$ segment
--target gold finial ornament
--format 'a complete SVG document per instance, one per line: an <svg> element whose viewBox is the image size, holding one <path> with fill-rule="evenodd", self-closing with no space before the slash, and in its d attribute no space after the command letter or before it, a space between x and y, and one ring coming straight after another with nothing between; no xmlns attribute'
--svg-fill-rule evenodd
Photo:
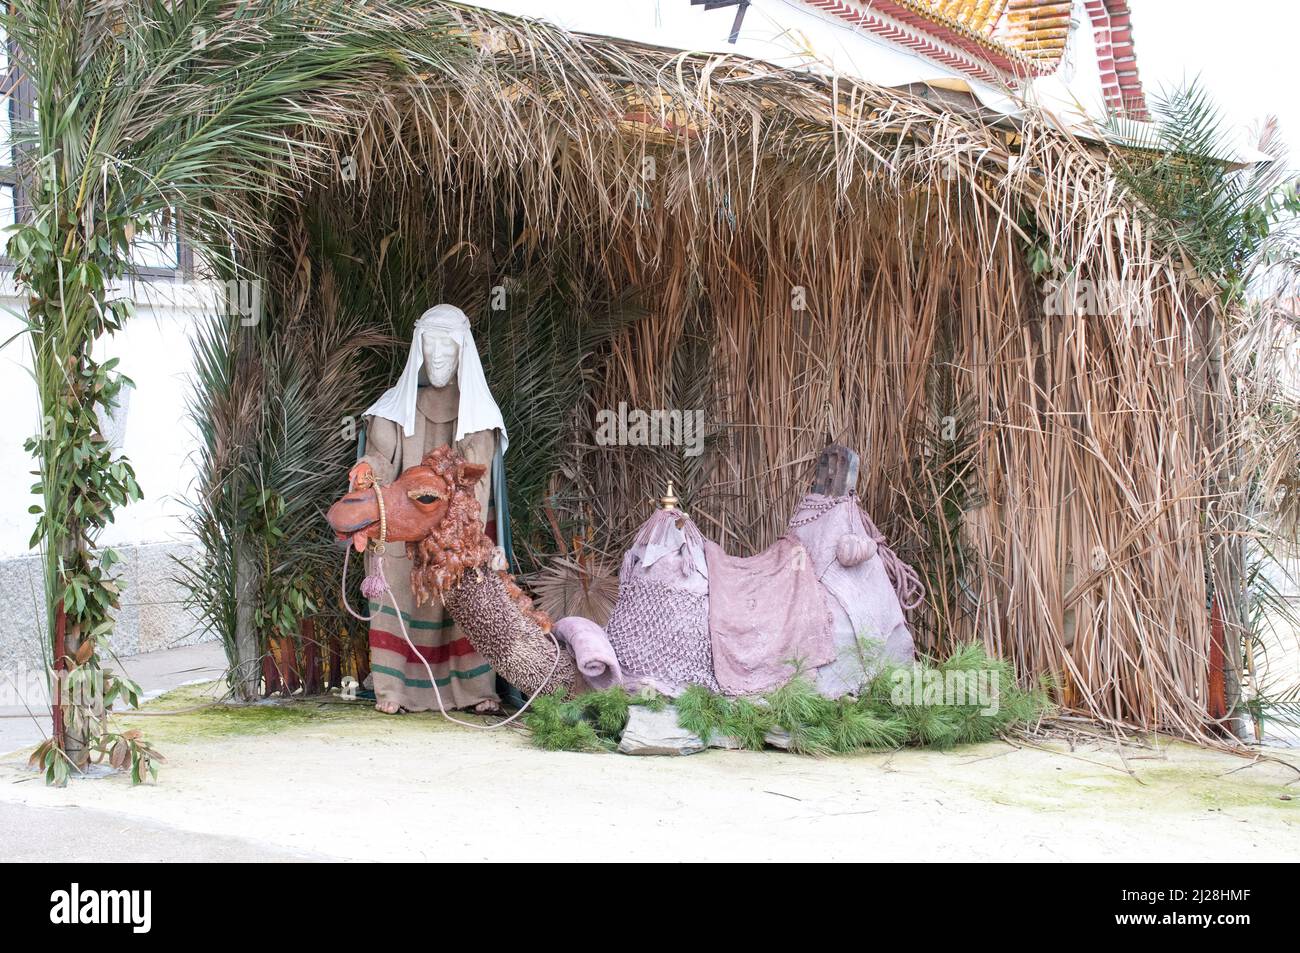
<svg viewBox="0 0 1300 953"><path fill-rule="evenodd" d="M660 508L664 510L677 510L679 499L674 493L673 483L670 478L667 482L667 489L666 493L660 500Z"/></svg>

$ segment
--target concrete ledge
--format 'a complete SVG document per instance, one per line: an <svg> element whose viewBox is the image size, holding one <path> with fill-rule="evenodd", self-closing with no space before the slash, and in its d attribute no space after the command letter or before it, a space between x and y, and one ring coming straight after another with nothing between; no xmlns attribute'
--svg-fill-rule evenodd
<svg viewBox="0 0 1300 953"><path fill-rule="evenodd" d="M123 562L113 568L125 585L110 646L117 655L130 655L211 641L216 635L204 629L184 605L186 590L173 579L177 571L172 557L191 558L197 549L186 543L151 543L113 547ZM0 559L0 615L5 624L0 627L0 669L39 668L43 663L42 643L45 637L45 619L41 565L36 554Z"/></svg>

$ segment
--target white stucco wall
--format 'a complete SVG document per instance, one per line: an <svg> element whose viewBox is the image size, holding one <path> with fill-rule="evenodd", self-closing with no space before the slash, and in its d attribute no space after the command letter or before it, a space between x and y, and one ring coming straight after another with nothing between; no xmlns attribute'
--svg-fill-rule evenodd
<svg viewBox="0 0 1300 953"><path fill-rule="evenodd" d="M190 458L194 443L185 414L192 360L191 337L198 319L213 300L210 288L200 284L138 281L131 284L131 296L137 303L137 316L119 333L101 342L98 358L119 357L119 369L136 384L128 398L123 451L134 466L146 498L123 509L101 537L103 544L174 541L182 538L180 498L186 493L194 472ZM8 342L0 351L0 405L6 409L0 417L0 558L27 553L35 518L26 509L39 499L31 494L34 461L21 445L40 428L34 383L30 374L32 352L27 335L21 335L23 303L15 294L10 275L0 276L0 342Z"/></svg>
<svg viewBox="0 0 1300 953"><path fill-rule="evenodd" d="M122 290L136 302L137 314L121 332L100 342L98 358L119 357L121 371L136 384L126 400L122 450L133 466L145 498L118 510L115 521L100 536L101 544L116 548L125 561L118 571L126 583L114 646L120 654L151 650L208 638L181 604L185 593L175 584L173 556L186 557L192 542L183 525L183 500L192 485L194 440L185 412L192 367L192 337L199 318L215 306L214 288L209 284L142 280L125 284ZM0 406L6 410L0 417L0 610L7 624L0 628L0 666L31 665L40 659L44 620L39 560L28 546L36 521L27 509L40 498L31 493L36 463L22 446L40 427L31 363L30 339L22 333L24 302L17 294L9 270L0 273Z"/></svg>

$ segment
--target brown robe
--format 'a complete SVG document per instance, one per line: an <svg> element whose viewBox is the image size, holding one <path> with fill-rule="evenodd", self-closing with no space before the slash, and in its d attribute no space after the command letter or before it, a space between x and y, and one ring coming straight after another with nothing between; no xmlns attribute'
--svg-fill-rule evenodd
<svg viewBox="0 0 1300 953"><path fill-rule="evenodd" d="M383 557L367 553L367 572L375 571L374 559L384 559L384 573L398 605L396 610L388 601L369 604L371 669L377 701L395 703L410 711L434 710L438 708L427 669L403 638L396 611L400 611L409 637L431 666L446 709L467 708L484 701L498 701L494 671L464 636L460 628L437 602L417 607L410 583L411 564L402 544L389 544ZM459 404L459 393L454 381L443 388L419 387L414 433L407 438L398 423L381 417L367 417L367 445L362 461L369 463L378 482L389 483L404 471L419 464L428 450L452 443ZM495 431L469 433L452 445L468 462L484 464L489 469L474 489L481 508L481 521L486 527L489 511L490 470L495 450Z"/></svg>

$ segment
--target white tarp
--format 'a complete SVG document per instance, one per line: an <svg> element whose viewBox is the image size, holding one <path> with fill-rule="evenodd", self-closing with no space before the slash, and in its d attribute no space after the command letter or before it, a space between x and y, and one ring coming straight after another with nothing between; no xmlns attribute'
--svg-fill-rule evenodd
<svg viewBox="0 0 1300 953"><path fill-rule="evenodd" d="M687 0L474 0L477 7L544 20L571 31L620 38L676 50L736 54L787 68L857 77L882 86L896 87L920 84L970 92L987 108L1013 117L1022 113L1026 100L1053 114L1062 126L1083 137L1098 138L1097 127L1107 116L1091 21L1080 0L1075 0L1072 29L1061 64L1049 74L1037 78L1015 93L992 86L903 47L864 28L795 0L750 0L736 44L728 41L736 15L736 6L708 10ZM1249 163L1267 158L1243 143L1230 161Z"/></svg>
<svg viewBox="0 0 1300 953"><path fill-rule="evenodd" d="M750 0L736 44L727 42L737 13L735 6L709 10L685 0L476 0L475 6L544 20L571 31L615 37L678 50L737 54L787 68L858 77L883 86L902 86L921 83L968 90L988 107L1011 115L1017 111L1016 103L1006 93L906 49L862 27L794 0Z"/></svg>

